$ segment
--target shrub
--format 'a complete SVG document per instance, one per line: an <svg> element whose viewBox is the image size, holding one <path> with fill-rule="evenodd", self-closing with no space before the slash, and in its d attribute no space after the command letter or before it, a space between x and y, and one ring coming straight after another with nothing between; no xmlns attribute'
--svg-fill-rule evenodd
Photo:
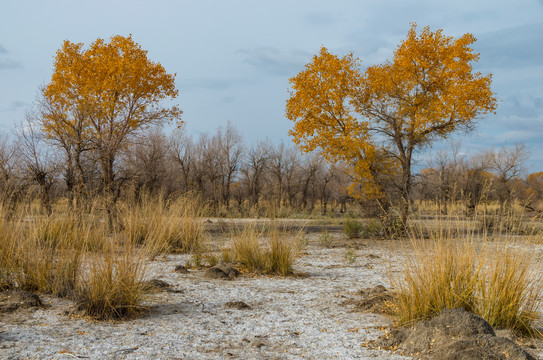
<svg viewBox="0 0 543 360"><path fill-rule="evenodd" d="M366 227L365 232L367 237L372 237L381 236L383 233L383 228L382 224L378 221L376 219L372 218L373 219L370 219Z"/></svg>
<svg viewBox="0 0 543 360"><path fill-rule="evenodd" d="M18 285L18 277L20 280L20 272L19 261L18 257L23 253L19 249L21 245L17 236L15 235L19 229L15 228L13 225L8 223L3 217L2 209L0 209L0 291L13 288Z"/></svg>
<svg viewBox="0 0 543 360"><path fill-rule="evenodd" d="M387 217L386 217L381 220L382 224L383 234L388 238L396 238L405 236L407 230L405 224L403 224L401 220L398 216L392 215Z"/></svg>
<svg viewBox="0 0 543 360"><path fill-rule="evenodd" d="M83 255L86 250L86 245L91 234L86 224L77 221L72 217L59 217L55 219L47 217L37 217L33 219L23 216L19 219L26 218L26 221L18 220L11 221L9 225L16 232L11 236L12 241L16 241L14 259L16 267L12 273L18 288L45 293L51 293L58 296L71 296L76 288L82 265Z"/></svg>
<svg viewBox="0 0 543 360"><path fill-rule="evenodd" d="M117 234L111 234L105 231L105 222L89 219L58 215L54 218L28 215L28 212L19 210L16 214L11 213L8 220L0 204L0 289L16 288L67 297L74 299L87 314L98 319L118 318L135 314L142 310L141 303L144 292L141 281L145 273L142 253L136 254L131 241L125 241Z"/></svg>
<svg viewBox="0 0 543 360"><path fill-rule="evenodd" d="M353 219L349 219L345 221L344 226L344 232L350 239L359 238L361 237L364 231L364 223Z"/></svg>
<svg viewBox="0 0 543 360"><path fill-rule="evenodd" d="M260 235L254 227L247 227L247 228L233 236L232 241L232 251L234 258L245 266L250 271L261 272L265 270L265 259L264 250L259 239Z"/></svg>
<svg viewBox="0 0 543 360"><path fill-rule="evenodd" d="M537 222L523 219L522 214L518 215L512 213L504 215L494 215L484 214L481 220L479 220L479 230L484 233L501 236L503 234L514 235L532 235L537 233L537 228L535 224Z"/></svg>

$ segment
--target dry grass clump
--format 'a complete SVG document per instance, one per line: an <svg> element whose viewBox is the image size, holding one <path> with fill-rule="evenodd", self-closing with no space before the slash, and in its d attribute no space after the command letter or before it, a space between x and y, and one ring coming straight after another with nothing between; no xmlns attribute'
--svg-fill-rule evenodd
<svg viewBox="0 0 543 360"><path fill-rule="evenodd" d="M324 247L327 248L332 248L333 246L333 239L332 235L329 234L328 230L324 229L320 234L318 238L319 244Z"/></svg>
<svg viewBox="0 0 543 360"><path fill-rule="evenodd" d="M531 334L534 332L533 323L541 306L539 295L542 289L541 272L534 259L532 250L517 246L510 236L494 242L487 241L486 233L477 238L474 232L466 231L454 231L441 229L435 239L423 240L417 236L411 237L415 253L405 259L401 273L392 275L391 282L397 290L398 296L395 304L397 321L404 324L431 317L444 309L462 308L483 317L494 327L505 327L521 333ZM452 235L460 233L459 237Z"/></svg>
<svg viewBox="0 0 543 360"><path fill-rule="evenodd" d="M351 239L358 238L362 237L363 234L365 229L364 222L353 219L347 219L344 224L343 229L344 233Z"/></svg>
<svg viewBox="0 0 543 360"><path fill-rule="evenodd" d="M7 217L4 210L0 205L0 290L9 289L21 289L71 298L76 301L87 314L98 319L117 318L135 314L141 309L140 305L144 294L141 283L146 269L142 266L143 252L136 253L132 242L126 241L118 235L107 232L104 221L89 218L58 215L53 217L30 216L26 210L21 209Z"/></svg>
<svg viewBox="0 0 543 360"><path fill-rule="evenodd" d="M2 262L0 273L2 278L1 282L3 288L17 288L45 293L50 293L60 296L69 296L75 288L79 274L80 264L86 241L78 225L64 221L55 223L51 220L39 217L33 218L26 216L24 212L20 212L16 217L12 217L9 221L1 214L0 236L2 239L0 247L0 255Z"/></svg>
<svg viewBox="0 0 543 360"><path fill-rule="evenodd" d="M265 234L258 231L253 227L248 227L239 233L233 235L231 247L231 250L223 250L223 254L228 254L228 257L235 259L250 271L269 274L273 274L285 276L293 273L292 266L300 250L300 241L298 237L294 237L286 231L279 231L278 226L274 226Z"/></svg>
<svg viewBox="0 0 543 360"><path fill-rule="evenodd" d="M78 289L75 299L79 308L92 317L103 320L130 317L140 314L144 309L141 304L148 290L143 282L145 275L145 254L126 241L123 245L117 246L112 245L108 251L91 255L87 260L88 270L85 275L80 278Z"/></svg>
<svg viewBox="0 0 543 360"><path fill-rule="evenodd" d="M376 237L380 236L384 234L385 230L390 230L389 233L393 234L395 230L391 227L390 229L383 229L383 225L375 219L370 219L369 221L365 222L361 220L351 219L346 219L343 225L343 231L350 239L361 238L369 238ZM393 226L395 224L391 223L385 225L389 226Z"/></svg>
<svg viewBox="0 0 543 360"><path fill-rule="evenodd" d="M0 204L0 291L17 287L21 272L19 265L20 262L19 257L23 253L20 249L21 246L16 235L18 230L12 223L8 222L5 216L6 214Z"/></svg>
<svg viewBox="0 0 543 360"><path fill-rule="evenodd" d="M509 235L525 235L533 237L535 235L540 231L539 226L541 223L541 216L536 216L532 218L527 217L522 213L507 213L502 215L498 214L494 215L486 214L483 215L478 224L480 231L481 231L493 236Z"/></svg>
<svg viewBox="0 0 543 360"><path fill-rule="evenodd" d="M121 211L121 224L128 239L133 242L147 247L149 252L155 254L166 252L176 252L191 253L201 251L205 239L204 234L204 227L199 217L201 205L197 199L181 198L174 202L165 201L161 196L144 196L143 200L139 203L123 205Z"/></svg>

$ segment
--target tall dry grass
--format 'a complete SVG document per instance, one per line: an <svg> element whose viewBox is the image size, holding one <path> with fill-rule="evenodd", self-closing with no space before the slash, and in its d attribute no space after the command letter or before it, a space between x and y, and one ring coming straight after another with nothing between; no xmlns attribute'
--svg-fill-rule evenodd
<svg viewBox="0 0 543 360"><path fill-rule="evenodd" d="M140 314L146 309L142 305L148 290L144 283L146 271L145 260L148 254L140 248L136 248L134 242L124 241L119 241L123 237L114 233L107 249L99 253L87 254L86 263L86 271L80 278L75 299L79 308L91 317L103 320L130 317Z"/></svg>
<svg viewBox="0 0 543 360"><path fill-rule="evenodd" d="M173 201L164 200L162 196L143 196L142 202L132 203L125 203L121 205L120 220L122 227L127 238L134 243L145 246L152 255L166 252L177 252L188 253L201 252L205 244L204 226L200 217L203 206L197 198L184 197Z"/></svg>
<svg viewBox="0 0 543 360"><path fill-rule="evenodd" d="M250 271L262 273L286 276L293 273L292 267L295 260L299 255L301 247L301 238L300 234L296 235L291 234L286 231L280 231L276 223L269 230L259 231L253 226L249 226L239 232L232 235L231 247L223 251L229 257L240 263Z"/></svg>
<svg viewBox="0 0 543 360"><path fill-rule="evenodd" d="M482 316L494 327L505 327L521 333L531 334L535 332L533 325L541 308L540 294L543 289L541 268L535 259L530 239L502 233L497 238L488 232L477 231L464 220L458 220L454 223L450 221L441 222L437 229L430 224L424 229L412 233L411 240L413 254L405 257L399 273L391 273L391 283L397 290L398 296L395 304L397 320L405 325L435 315L443 309L462 308ZM432 234L431 239L424 238L423 234Z"/></svg>
<svg viewBox="0 0 543 360"><path fill-rule="evenodd" d="M0 235L1 239L0 252L2 260L3 287L10 288L17 288L62 296L69 296L75 290L80 267L81 257L85 249L86 238L79 226L66 221L54 221L48 218L32 216L27 216L23 210L8 220L0 208Z"/></svg>
<svg viewBox="0 0 543 360"><path fill-rule="evenodd" d="M145 275L142 252L135 251L134 244L118 234L112 233L107 229L105 221L92 217L72 216L68 214L56 214L51 218L30 213L26 207L19 207L14 214L11 209L9 215L0 204L0 289L21 289L67 297L77 302L88 315L101 319L122 317L134 314L140 310L144 292L141 282Z"/></svg>

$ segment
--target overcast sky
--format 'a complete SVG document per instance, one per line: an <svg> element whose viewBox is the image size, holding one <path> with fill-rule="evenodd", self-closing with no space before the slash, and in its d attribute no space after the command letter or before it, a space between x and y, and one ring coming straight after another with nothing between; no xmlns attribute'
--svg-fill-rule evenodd
<svg viewBox="0 0 543 360"><path fill-rule="evenodd" d="M394 49L405 37L413 21L421 28L427 25L433 30L442 28L447 35L460 36L468 31L478 38L474 48L482 55L476 69L493 75L493 89L499 98L498 113L479 120L477 132L468 136L461 134L463 151L472 154L477 151L524 142L531 153L528 165L529 172L543 171L543 0L487 1L470 0L444 1L313 0L181 1L116 1L2 0L0 10L0 130L10 132L15 122L23 121L25 108L31 107L40 86L50 81L54 56L64 39L89 44L100 37L106 39L116 34L131 35L147 51L151 60L161 62L169 73L177 73L176 83L180 93L179 101L189 133L214 132L218 126L229 121L242 131L247 144L269 137L273 141L290 141L287 134L291 124L285 117L285 101L288 95L288 79L300 72L322 45L341 55L351 51L366 65L379 63L391 58ZM436 151L446 145L436 144L432 151ZM432 156L428 152L420 158Z"/></svg>

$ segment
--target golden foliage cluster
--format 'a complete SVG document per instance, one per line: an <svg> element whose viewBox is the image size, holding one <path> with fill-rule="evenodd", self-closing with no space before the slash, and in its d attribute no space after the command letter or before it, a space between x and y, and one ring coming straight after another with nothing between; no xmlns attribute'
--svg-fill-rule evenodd
<svg viewBox="0 0 543 360"><path fill-rule="evenodd" d="M328 160L345 160L352 164L352 173L363 187L366 194L379 195L382 190L378 177L387 176L410 168L413 149L429 144L434 138L444 138L452 132L462 128L470 129L476 117L496 110L496 100L491 89L491 74L483 75L473 71L472 63L477 61L479 56L473 50L471 46L476 40L472 34L466 34L456 39L443 35L442 30L433 32L427 27L417 34L416 23L412 25L407 37L397 48L391 61L362 70L360 60L350 53L342 57L332 54L324 46L302 72L290 79L291 89L286 108L286 116L295 123L290 133L295 143L305 151L320 149Z"/></svg>
<svg viewBox="0 0 543 360"><path fill-rule="evenodd" d="M85 50L82 43L73 43L66 40L56 54L51 81L42 90L43 99L42 104L41 128L50 139L59 143L65 148L72 146L89 149L96 149L103 154L113 153L124 145L126 137L141 128L166 121L180 120L181 110L176 106L166 107L164 101L178 97L178 91L175 87L175 74L168 74L161 64L148 59L147 52L130 37L115 35L108 43L99 38Z"/></svg>

